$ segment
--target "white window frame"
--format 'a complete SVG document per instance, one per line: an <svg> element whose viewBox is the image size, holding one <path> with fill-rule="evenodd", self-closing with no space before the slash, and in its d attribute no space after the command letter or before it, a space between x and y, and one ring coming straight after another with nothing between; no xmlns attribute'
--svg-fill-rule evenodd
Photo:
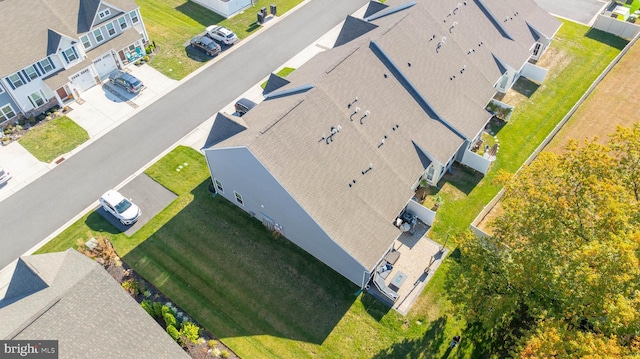
<svg viewBox="0 0 640 359"><path fill-rule="evenodd" d="M83 35L80 39L81 43L82 42L84 49L88 49L92 47L92 45L90 39L88 35Z"/></svg>
<svg viewBox="0 0 640 359"><path fill-rule="evenodd" d="M220 193L224 193L224 191L223 187L222 182L215 178L214 179L214 183L216 187L216 190L219 190Z"/></svg>
<svg viewBox="0 0 640 359"><path fill-rule="evenodd" d="M111 37L115 36L117 32L116 33L116 29L113 23L114 22L110 22L110 23L105 24L105 28L107 31L108 36ZM111 26L111 28L110 30L109 26ZM111 31L112 29L113 33L111 33Z"/></svg>
<svg viewBox="0 0 640 359"><path fill-rule="evenodd" d="M30 66L26 68L25 67L25 72L30 80L33 80L38 78L39 77L38 73L34 67L35 66ZM31 72L31 73L29 72L30 70Z"/></svg>
<svg viewBox="0 0 640 359"><path fill-rule="evenodd" d="M125 30L128 26L126 19L124 16L120 16L122 17L118 18L118 23L120 27L121 30Z"/></svg>
<svg viewBox="0 0 640 359"><path fill-rule="evenodd" d="M241 194L235 191L234 190L234 194L236 202L241 205L244 206L244 203L243 198Z"/></svg>
<svg viewBox="0 0 640 359"><path fill-rule="evenodd" d="M100 12L99 12L98 16L100 19L104 19L104 18L109 16L110 15L110 11L108 8L104 10Z"/></svg>
<svg viewBox="0 0 640 359"><path fill-rule="evenodd" d="M97 43L100 43L104 41L105 40L104 35L101 29L102 28L99 28L92 31L92 33ZM99 38L100 36L101 40L98 39L98 34L97 36L96 32L99 33Z"/></svg>
<svg viewBox="0 0 640 359"><path fill-rule="evenodd" d="M39 90L28 96L28 97L31 103L34 107L35 108L42 106L48 102L45 99L44 93L40 90ZM38 105L36 100L33 97L34 94L38 96L42 100L42 104L40 105Z"/></svg>
<svg viewBox="0 0 640 359"><path fill-rule="evenodd" d="M129 16L131 20L132 24L134 24L140 21L139 18L139 16L137 10L134 10L129 13Z"/></svg>
<svg viewBox="0 0 640 359"><path fill-rule="evenodd" d="M40 61L39 60L39 64L43 67L42 68L46 74L54 69L53 66L48 58L46 58ZM46 68L49 67L49 69Z"/></svg>
<svg viewBox="0 0 640 359"><path fill-rule="evenodd" d="M67 49L62 52L65 54L67 63L70 63L75 61L79 58L78 57L71 46L70 48ZM72 58L73 56L73 60Z"/></svg>
<svg viewBox="0 0 640 359"><path fill-rule="evenodd" d="M11 104L7 104L1 107L0 108L0 123L4 122L11 119L17 115ZM6 114L10 111L11 112L13 113L13 116L10 117ZM6 111L4 110L8 108L9 108L9 111Z"/></svg>
<svg viewBox="0 0 640 359"><path fill-rule="evenodd" d="M13 74L8 76L8 79L12 84L15 88L19 88L19 87L24 85L24 83L18 73L13 73ZM15 77L15 81L13 78L11 77Z"/></svg>

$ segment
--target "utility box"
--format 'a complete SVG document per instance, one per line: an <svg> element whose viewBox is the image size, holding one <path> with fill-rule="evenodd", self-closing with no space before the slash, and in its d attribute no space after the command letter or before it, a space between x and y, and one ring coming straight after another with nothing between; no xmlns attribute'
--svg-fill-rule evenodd
<svg viewBox="0 0 640 359"><path fill-rule="evenodd" d="M262 13L263 17L265 17L266 19L267 13L266 7L262 7L260 11Z"/></svg>
<svg viewBox="0 0 640 359"><path fill-rule="evenodd" d="M257 21L259 24L263 24L264 22L264 16L262 12L258 12L257 15Z"/></svg>
<svg viewBox="0 0 640 359"><path fill-rule="evenodd" d="M277 9L275 4L271 4L270 7L270 11L271 15L276 16L277 12Z"/></svg>

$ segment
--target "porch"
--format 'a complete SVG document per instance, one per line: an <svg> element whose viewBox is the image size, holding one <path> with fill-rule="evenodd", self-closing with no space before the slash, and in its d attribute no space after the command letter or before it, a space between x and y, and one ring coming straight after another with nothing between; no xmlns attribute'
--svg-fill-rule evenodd
<svg viewBox="0 0 640 359"><path fill-rule="evenodd" d="M413 230L402 233L393 243L392 248L378 265L367 287L367 292L391 307L402 315L406 315L446 255L448 250L441 251L441 246L425 236L430 227L418 219Z"/></svg>

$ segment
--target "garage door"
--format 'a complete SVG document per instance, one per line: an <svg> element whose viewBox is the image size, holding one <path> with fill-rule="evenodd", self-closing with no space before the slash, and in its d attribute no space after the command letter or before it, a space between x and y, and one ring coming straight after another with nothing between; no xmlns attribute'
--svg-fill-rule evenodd
<svg viewBox="0 0 640 359"><path fill-rule="evenodd" d="M112 54L109 52L93 61L95 68L97 71L100 78L103 79L107 77L111 72L117 69L116 62Z"/></svg>
<svg viewBox="0 0 640 359"><path fill-rule="evenodd" d="M90 71L89 68L87 68L71 76L71 81L78 89L81 92L85 91L95 85L95 80Z"/></svg>

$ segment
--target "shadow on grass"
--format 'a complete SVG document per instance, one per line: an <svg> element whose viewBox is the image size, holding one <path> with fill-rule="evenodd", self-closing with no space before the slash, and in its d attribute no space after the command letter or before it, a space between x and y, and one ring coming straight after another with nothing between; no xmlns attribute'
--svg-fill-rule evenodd
<svg viewBox="0 0 640 359"><path fill-rule="evenodd" d="M250 33L260 28L261 25L257 22L253 22L255 23L252 23L247 27L245 31L248 33Z"/></svg>
<svg viewBox="0 0 640 359"><path fill-rule="evenodd" d="M493 135L497 135L500 130L506 125L506 122L494 116L490 120L485 127L485 129L489 134Z"/></svg>
<svg viewBox="0 0 640 359"><path fill-rule="evenodd" d="M119 234L123 232L112 224L99 213L100 207L89 214L85 222L86 225L93 231L105 232L112 234Z"/></svg>
<svg viewBox="0 0 640 359"><path fill-rule="evenodd" d="M627 40L617 36L594 28L591 28L586 32L585 37L592 39L610 46L619 50L621 50L628 44Z"/></svg>
<svg viewBox="0 0 640 359"><path fill-rule="evenodd" d="M361 301L367 313L378 322L392 309L378 300L370 294L364 292L362 296Z"/></svg>
<svg viewBox="0 0 640 359"><path fill-rule="evenodd" d="M175 8L175 9L204 26L208 26L217 24L225 19L224 17L214 12L207 9L202 6L191 1L187 1L180 5Z"/></svg>
<svg viewBox="0 0 640 359"><path fill-rule="evenodd" d="M466 166L461 165L455 162L452 166L453 173L449 172L446 173L439 182L438 187L442 188L445 183L448 183L462 192L467 195L474 189L483 178L482 174Z"/></svg>
<svg viewBox="0 0 640 359"><path fill-rule="evenodd" d="M322 343L355 301L358 287L283 237L275 236L258 221L220 196L212 197L207 188L210 181L208 178L192 191L194 200L123 258L132 267L220 339L233 337L264 336L267 343L270 336L318 344ZM263 345L261 341L256 341L257 346Z"/></svg>
<svg viewBox="0 0 640 359"><path fill-rule="evenodd" d="M429 324L430 326L423 336L413 339L405 339L394 344L373 356L374 359L411 358L438 358L438 350L448 339L444 337L444 329L447 323L447 317L441 317Z"/></svg>
<svg viewBox="0 0 640 359"><path fill-rule="evenodd" d="M529 98L537 91L540 86L541 85L527 78L520 76L512 87L513 90L522 95Z"/></svg>

